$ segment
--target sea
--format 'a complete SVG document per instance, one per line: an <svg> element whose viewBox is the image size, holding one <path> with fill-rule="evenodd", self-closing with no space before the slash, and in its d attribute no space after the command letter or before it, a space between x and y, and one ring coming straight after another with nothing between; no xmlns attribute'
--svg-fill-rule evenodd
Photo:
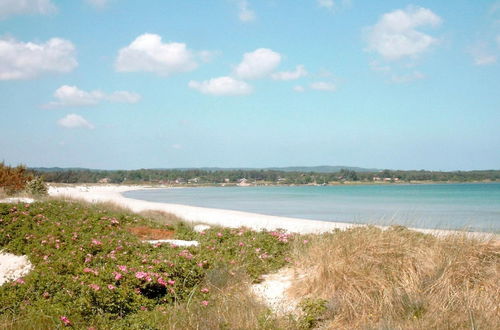
<svg viewBox="0 0 500 330"><path fill-rule="evenodd" d="M155 202L171 203L210 208L235 210L270 215L327 221L383 225L401 225L409 227L436 229L452 229L500 233L500 183L456 183L452 184L407 184L311 186L267 186L233 187L204 187L173 189L155 189L124 192L125 197Z"/></svg>

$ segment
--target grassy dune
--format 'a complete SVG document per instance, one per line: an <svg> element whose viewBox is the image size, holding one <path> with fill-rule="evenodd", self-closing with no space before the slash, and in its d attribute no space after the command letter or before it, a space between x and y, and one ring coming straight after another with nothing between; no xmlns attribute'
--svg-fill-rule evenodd
<svg viewBox="0 0 500 330"><path fill-rule="evenodd" d="M81 202L49 200L32 204L0 204L0 251L27 255L35 268L23 279L0 286L0 329L48 329L64 327L106 329L304 329L308 328L381 329L404 329L455 328L492 329L498 326L500 298L500 250L496 242L481 242L457 236L440 239L398 227L385 231L368 227L317 235L288 235L281 232L256 232L245 229L212 228L203 233L195 232L179 218L159 212L148 212L138 215L112 205L92 205ZM260 280L261 276L287 266L299 275L288 293L299 298L302 311L292 315L277 316L250 293L249 285ZM185 248L168 245L154 246L141 242L134 228L150 228L156 233L164 231L178 239L197 240L201 246Z"/></svg>

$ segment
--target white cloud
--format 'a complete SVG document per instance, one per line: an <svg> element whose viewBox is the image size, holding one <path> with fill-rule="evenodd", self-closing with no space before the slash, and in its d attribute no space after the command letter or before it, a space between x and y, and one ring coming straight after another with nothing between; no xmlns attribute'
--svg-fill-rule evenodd
<svg viewBox="0 0 500 330"><path fill-rule="evenodd" d="M432 46L438 43L438 39L415 29L422 27L434 27L439 25L442 21L440 17L428 9L419 7L409 7L404 10L397 10L384 14L374 26L369 28L367 37L368 45L368 50L377 53L387 60L396 60L408 57L416 57L420 54L426 51Z"/></svg>
<svg viewBox="0 0 500 330"><path fill-rule="evenodd" d="M296 92L301 93L305 91L305 88L303 86L297 85L298 86L294 86L293 89Z"/></svg>
<svg viewBox="0 0 500 330"><path fill-rule="evenodd" d="M54 72L62 73L72 71L78 64L74 56L75 48L71 42L63 39L53 38L44 43L38 44L30 42L19 42L13 39L0 39L0 80L28 79L34 78L43 73Z"/></svg>
<svg viewBox="0 0 500 330"><path fill-rule="evenodd" d="M314 82L310 84L310 88L314 90L323 91L333 92L336 91L337 88L335 84L328 82Z"/></svg>
<svg viewBox="0 0 500 330"><path fill-rule="evenodd" d="M132 104L133 103L137 103L141 98L142 97L138 94L133 92L123 91L116 91L111 94L107 95L106 100L111 101L109 102L124 103L128 103Z"/></svg>
<svg viewBox="0 0 500 330"><path fill-rule="evenodd" d="M86 2L97 9L102 9L106 7L109 4L110 0L85 0Z"/></svg>
<svg viewBox="0 0 500 330"><path fill-rule="evenodd" d="M188 85L190 88L195 89L205 94L220 95L244 95L252 93L252 87L248 83L226 76L222 77L214 78L207 81L200 82L196 81L190 81Z"/></svg>
<svg viewBox="0 0 500 330"><path fill-rule="evenodd" d="M91 106L95 106L104 101L123 103L137 103L140 99L140 95L138 94L126 91L117 91L109 95L97 90L88 92L80 89L74 86L63 85L54 92L54 97L56 101L51 102L43 106L45 108L74 107Z"/></svg>
<svg viewBox="0 0 500 330"><path fill-rule="evenodd" d="M154 34L143 34L138 37L129 45L119 50L119 54L115 63L116 70L120 72L133 72L140 71L153 72L163 76L168 76L175 73L191 71L198 67L193 54L187 47L186 44L174 42L170 43L162 43L161 36Z"/></svg>
<svg viewBox="0 0 500 330"><path fill-rule="evenodd" d="M173 144L171 147L174 149L178 150L182 149L182 145L178 144Z"/></svg>
<svg viewBox="0 0 500 330"><path fill-rule="evenodd" d="M275 80L293 80L298 79L307 75L308 73L305 69L303 65L298 65L294 71L287 71L274 73L270 76Z"/></svg>
<svg viewBox="0 0 500 330"><path fill-rule="evenodd" d="M492 52L487 42L478 42L478 43L469 48L468 51L472 57L474 65L480 66L489 65L496 63L497 57L494 52Z"/></svg>
<svg viewBox="0 0 500 330"><path fill-rule="evenodd" d="M63 118L62 118L57 122L59 126L66 128L79 128L94 129L94 125L81 116L80 116L76 114L68 114L68 115Z"/></svg>
<svg viewBox="0 0 500 330"><path fill-rule="evenodd" d="M261 48L251 52L244 54L242 62L235 68L235 72L236 76L242 79L256 79L265 77L272 73L276 67L280 64L281 60L281 56L280 54L269 49Z"/></svg>
<svg viewBox="0 0 500 330"><path fill-rule="evenodd" d="M53 13L57 11L56 6L49 0L0 0L0 20L4 19L12 15L27 14L40 14L45 15Z"/></svg>
<svg viewBox="0 0 500 330"><path fill-rule="evenodd" d="M497 58L496 55L490 54L474 54L473 57L474 64L480 66L493 64L497 62Z"/></svg>
<svg viewBox="0 0 500 330"><path fill-rule="evenodd" d="M243 22L249 22L254 21L256 17L255 12L251 9L247 0L238 0L238 10L239 8L238 16L239 20Z"/></svg>

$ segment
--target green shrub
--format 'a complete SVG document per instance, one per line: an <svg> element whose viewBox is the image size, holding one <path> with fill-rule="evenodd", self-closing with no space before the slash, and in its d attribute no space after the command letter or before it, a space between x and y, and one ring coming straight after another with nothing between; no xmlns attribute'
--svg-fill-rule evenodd
<svg viewBox="0 0 500 330"><path fill-rule="evenodd" d="M299 306L304 314L300 318L299 323L300 327L304 329L312 329L320 322L322 317L326 313L327 309L326 305L327 301L323 299L317 299L307 298L302 300Z"/></svg>
<svg viewBox="0 0 500 330"><path fill-rule="evenodd" d="M42 177L37 176L33 179L27 182L25 189L28 194L35 196L44 196L48 195L48 189Z"/></svg>

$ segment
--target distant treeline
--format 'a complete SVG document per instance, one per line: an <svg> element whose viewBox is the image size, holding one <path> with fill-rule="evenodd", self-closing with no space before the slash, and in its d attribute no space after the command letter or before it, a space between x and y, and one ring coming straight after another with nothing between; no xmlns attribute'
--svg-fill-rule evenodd
<svg viewBox="0 0 500 330"><path fill-rule="evenodd" d="M183 170L169 169L110 170L63 169L49 170L32 169L33 174L44 178L46 182L63 183L130 183L197 184L207 184L238 183L242 181L249 183L302 184L325 184L337 182L354 181L371 182L375 181L390 182L435 181L444 182L448 181L459 182L484 181L500 181L500 170L468 171L456 171L452 172L430 171L423 170L414 171L387 170L372 172L357 172L353 170L343 169L335 173L303 172L294 172L274 170L218 170L212 171L208 170L188 169Z"/></svg>

